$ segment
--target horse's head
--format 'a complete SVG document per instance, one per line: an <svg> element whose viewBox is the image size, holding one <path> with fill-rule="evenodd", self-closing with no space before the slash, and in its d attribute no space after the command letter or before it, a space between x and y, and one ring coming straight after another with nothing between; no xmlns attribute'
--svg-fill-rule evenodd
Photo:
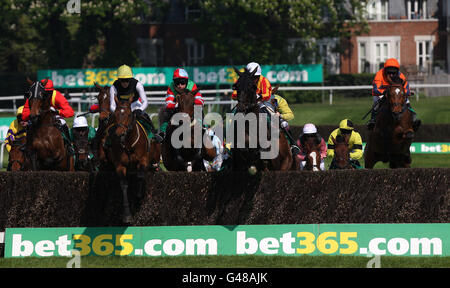
<svg viewBox="0 0 450 288"><path fill-rule="evenodd" d="M331 139L334 145L334 162L337 168L342 169L352 168L351 164L350 163L350 157L348 145L349 137L346 137L342 135L337 135L335 139L332 135Z"/></svg>
<svg viewBox="0 0 450 288"><path fill-rule="evenodd" d="M9 161L11 169L11 171L20 171L25 169L25 154L23 150L24 144L25 146L26 137L22 137L13 141L11 144L11 149L9 153Z"/></svg>
<svg viewBox="0 0 450 288"><path fill-rule="evenodd" d="M131 104L133 101L133 97L131 97L127 100L120 101L115 94L114 100L115 98L116 108L114 112L114 123L116 127L115 131L115 135L121 139L121 143L125 142L124 141L126 136L132 128L133 120L133 114L131 108Z"/></svg>
<svg viewBox="0 0 450 288"><path fill-rule="evenodd" d="M183 113L187 113L191 118L191 120L194 115L194 102L195 96L199 91L199 89L195 89L194 91L190 91L186 90L183 91L177 95L178 111Z"/></svg>
<svg viewBox="0 0 450 288"><path fill-rule="evenodd" d="M320 151L320 143L317 143L317 141L316 137L307 137L305 141L305 146L306 156L305 158L306 162L305 166L305 170L319 171L320 169L321 158Z"/></svg>
<svg viewBox="0 0 450 288"><path fill-rule="evenodd" d="M73 141L76 159L75 168L77 170L85 171L89 170L89 144L88 139L89 129L90 128L86 127L73 128Z"/></svg>
<svg viewBox="0 0 450 288"><path fill-rule="evenodd" d="M256 94L257 86L254 79L255 78L256 68L252 71L248 71L245 67L243 72L239 71L238 69L234 68L235 72L239 77L237 81L233 86L233 90L236 90L237 94L237 102L238 100L237 108L237 112L242 112L244 113L255 109L257 101Z"/></svg>
<svg viewBox="0 0 450 288"><path fill-rule="evenodd" d="M45 86L48 80L47 78L44 82L37 81L33 83L30 79L26 79L30 85L30 89L26 92L30 109L30 119L33 124L37 122L42 110L46 110L50 108L50 104L49 102L50 98L50 94L45 90Z"/></svg>
<svg viewBox="0 0 450 288"><path fill-rule="evenodd" d="M404 92L403 86L404 82L405 81L398 77L396 78L389 78L388 80L390 83L387 93L387 97L390 109L390 110L397 119L399 116L404 110L406 106L406 96Z"/></svg>
<svg viewBox="0 0 450 288"><path fill-rule="evenodd" d="M109 90L110 92L109 86L101 86L96 83L94 83L97 89L99 89L99 93L96 97L97 100L99 104L99 112L100 112L99 116L99 120L100 122L104 122L108 120L110 116L111 112L110 111L110 95Z"/></svg>

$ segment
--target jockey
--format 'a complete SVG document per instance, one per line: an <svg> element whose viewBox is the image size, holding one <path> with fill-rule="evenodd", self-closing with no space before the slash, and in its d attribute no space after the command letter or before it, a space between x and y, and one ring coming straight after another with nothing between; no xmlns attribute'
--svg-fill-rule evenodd
<svg viewBox="0 0 450 288"><path fill-rule="evenodd" d="M51 79L44 79L40 81L43 85L47 81L44 88L47 93L52 96L50 104L53 111L57 112L57 115L54 117L58 120L57 123L57 127L63 134L65 143L68 144L69 149L71 147L70 142L69 129L66 122L63 118L69 118L74 116L74 112L72 108L65 97L58 91L54 88L53 83ZM22 116L23 121L28 121L30 116L30 112L29 99L27 99L25 103L23 111Z"/></svg>
<svg viewBox="0 0 450 288"><path fill-rule="evenodd" d="M189 78L188 74L185 69L179 68L174 71L173 80L170 84L167 90L166 94L165 103L165 107L161 113L162 119L160 120L161 126L160 124L159 135L163 138L165 138L166 130L168 125L171 118L177 111L178 103L176 103L176 96L186 90L193 91L197 89L197 85L192 81ZM194 105L198 105L202 108L204 101L200 92L197 92L194 96Z"/></svg>
<svg viewBox="0 0 450 288"><path fill-rule="evenodd" d="M275 109L275 114L280 117L280 125L281 129L285 132L285 135L287 135L288 141L290 143L291 149L293 156L296 156L300 151L299 147L297 146L293 137L289 129L288 121L294 119L294 114L288 105L288 103L285 99L278 95L274 95L274 96L271 102Z"/></svg>
<svg viewBox="0 0 450 288"><path fill-rule="evenodd" d="M328 141L328 148L327 155L333 158L334 156L334 143L332 137L336 139L337 135L341 135L345 137L349 135L348 145L350 152L350 161L353 166L361 166L358 160L362 158L363 154L362 145L362 139L359 133L354 130L354 126L351 120L345 119L340 122L339 127L333 131L330 135Z"/></svg>
<svg viewBox="0 0 450 288"><path fill-rule="evenodd" d="M411 107L409 97L411 94L409 84L404 74L400 72L400 64L395 58L391 58L386 60L384 64L384 68L380 69L376 74L372 83L373 87L372 90L373 101L373 105L371 114L371 118L367 124L368 129L372 130L375 124L380 101L384 98L385 93L387 92L386 88L390 85L387 78L388 76L393 79L398 78L402 79L404 82L403 86L406 97L406 102L407 106L413 114L413 122L414 130L417 130L421 123L421 121L416 119L416 115L415 111Z"/></svg>
<svg viewBox="0 0 450 288"><path fill-rule="evenodd" d="M300 165L300 169L303 170L306 163L305 156L306 158L306 152L304 147L307 138L311 137L315 138L315 141L318 145L320 142L320 156L321 158L320 169L325 172L325 164L324 160L327 156L327 148L326 144L324 140L317 131L316 125L309 123L304 125L302 133L297 140L297 144L300 149L300 153L296 156L301 160Z"/></svg>
<svg viewBox="0 0 450 288"><path fill-rule="evenodd" d="M11 144L16 140L26 136L26 130L27 122L22 120L22 113L24 106L20 106L17 110L16 115L16 119L12 121L7 132L5 140L6 148L9 153L11 149Z"/></svg>
<svg viewBox="0 0 450 288"><path fill-rule="evenodd" d="M223 144L219 137L214 134L214 130L210 128L208 128L206 132L210 138L213 145L216 151L216 157L210 162L204 159L203 161L205 167L207 171L220 171L222 167L222 165L224 158L225 149Z"/></svg>
<svg viewBox="0 0 450 288"><path fill-rule="evenodd" d="M92 141L95 137L96 133L96 130L92 127L88 125L87 120L84 116L79 116L74 119L73 125L69 132L70 132L70 138L72 143L75 143L75 141L80 139L80 137L87 137L85 138L88 142L90 147L91 145L92 147ZM92 159L93 155L89 155L89 158Z"/></svg>
<svg viewBox="0 0 450 288"><path fill-rule="evenodd" d="M257 95L258 106L261 112L266 113L272 115L276 115L280 117L280 126L283 131L287 137L291 147L291 151L294 156L298 154L301 150L295 145L295 141L290 132L289 129L288 121L294 118L294 116L291 110L288 105L286 100L279 96L272 95L272 89L271 84L267 78L262 75L262 70L259 64L255 62L251 62L247 64L246 69L250 72L256 71L254 75L254 80L257 87L256 93ZM233 100L237 100L237 92L238 91L234 90L231 96ZM291 119L286 119L285 117L289 118Z"/></svg>
<svg viewBox="0 0 450 288"><path fill-rule="evenodd" d="M133 102L131 104L131 109L135 115L138 121L144 124L145 123L149 125L150 130L153 134L157 142L161 142L163 140L156 134L156 130L149 116L145 111L148 105L146 94L142 83L133 77L132 69L128 65L123 65L118 68L117 73L118 78L113 84L110 88L110 108L111 112L114 112L116 108L115 97L116 95L119 100L127 100L131 97L133 98ZM90 111L94 108L91 106Z"/></svg>

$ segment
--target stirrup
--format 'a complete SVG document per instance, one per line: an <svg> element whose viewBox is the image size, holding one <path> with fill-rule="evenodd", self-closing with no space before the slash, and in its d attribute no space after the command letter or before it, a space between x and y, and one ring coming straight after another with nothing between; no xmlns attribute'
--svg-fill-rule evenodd
<svg viewBox="0 0 450 288"><path fill-rule="evenodd" d="M293 156L295 156L299 154L300 152L300 150L298 146L296 145L291 145L291 152Z"/></svg>

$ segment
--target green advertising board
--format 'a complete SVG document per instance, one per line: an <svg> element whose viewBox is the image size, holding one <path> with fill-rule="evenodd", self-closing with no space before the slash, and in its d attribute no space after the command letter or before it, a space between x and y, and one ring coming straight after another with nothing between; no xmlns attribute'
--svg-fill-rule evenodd
<svg viewBox="0 0 450 288"><path fill-rule="evenodd" d="M11 122L15 120L15 117L0 117L0 141L4 141L5 139L10 126Z"/></svg>
<svg viewBox="0 0 450 288"><path fill-rule="evenodd" d="M411 144L410 149L410 153L413 154L450 154L450 143L448 142L415 142ZM363 143L363 151L365 148L366 143Z"/></svg>
<svg viewBox="0 0 450 288"><path fill-rule="evenodd" d="M74 250L81 256L91 255L104 256L172 256L195 255L275 255L290 256L313 255L347 255L360 256L383 255L414 256L450 256L450 223L437 223L435 224L313 224L271 225L206 226L162 226L140 227L50 228L7 228L5 238L5 257L31 257L71 256Z"/></svg>
<svg viewBox="0 0 450 288"><path fill-rule="evenodd" d="M58 88L81 88L92 87L95 82L101 85L111 85L117 78L116 68L99 68L95 69L71 69L39 70L37 74L38 79L50 78L54 83L54 86ZM273 84L304 83L323 83L323 73L321 64L307 65L302 65L262 65L262 74ZM197 67L184 67L188 73L191 80L200 85L231 85L238 78L233 68L229 66L199 66ZM172 80L173 72L179 67L132 67L134 76L145 86L168 86ZM243 67L238 66L236 68L243 70Z"/></svg>

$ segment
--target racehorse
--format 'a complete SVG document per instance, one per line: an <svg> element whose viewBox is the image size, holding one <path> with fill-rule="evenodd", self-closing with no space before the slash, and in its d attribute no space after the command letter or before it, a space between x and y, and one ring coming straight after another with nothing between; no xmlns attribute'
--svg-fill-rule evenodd
<svg viewBox="0 0 450 288"><path fill-rule="evenodd" d="M28 92L28 98L30 109L30 117L31 125L27 125L27 136L26 145L27 155L29 156L32 170L47 170L74 171L74 160L66 148L64 143L64 139L61 132L57 127L57 119L55 118L56 112L52 109L50 104L51 98L49 94L45 92L44 87L46 83L34 82L28 81L31 86Z"/></svg>
<svg viewBox="0 0 450 288"><path fill-rule="evenodd" d="M110 104L110 100L109 87L107 86L103 87L94 82L96 88L99 89L99 93L96 97L99 107L99 123L93 143L92 145L96 152L95 162L94 165L98 165L99 170L106 171L112 170L114 169L107 159L104 148L104 144L106 139L106 131L110 124L111 117Z"/></svg>
<svg viewBox="0 0 450 288"><path fill-rule="evenodd" d="M23 150L24 150L26 143L26 137L22 137L17 139L16 139L9 145L11 145L11 149L9 153L9 159L8 164L7 171L25 171L29 170L30 163L25 154Z"/></svg>
<svg viewBox="0 0 450 288"><path fill-rule="evenodd" d="M190 124L189 131L185 130L182 135L183 139L177 139L184 142L189 142L189 147L174 148L171 137L177 129L183 129L173 118L169 123L167 130L167 134L161 146L161 152L163 163L167 170L172 171L206 171L203 160L212 161L216 156L216 151L212 145L210 137L205 137L206 130L200 126L202 124L195 118L194 107L194 97L200 89L197 89L193 91L184 91L176 96L176 98L178 105L177 113L184 113L185 118ZM201 139L195 139L196 134L195 129L201 129ZM195 140L199 141L202 147L195 147ZM191 135L188 141L184 141L184 137L189 134Z"/></svg>
<svg viewBox="0 0 450 288"><path fill-rule="evenodd" d="M249 121L245 121L245 143L244 147L237 147L237 140L238 126L236 121L234 121L234 144L231 150L232 164L233 170L242 171L249 171L253 173L255 171L280 170L284 171L292 169L294 161L288 140L281 130L276 136L277 138L275 142L278 147L278 153L273 159L261 159L261 152L265 150L261 147L261 143L258 136L256 148L250 147L251 138L251 134L257 135L255 133L251 133L250 128ZM237 81L234 85L233 89L237 91L237 102L235 115L242 113L245 117L252 113L256 116L257 122L257 128L255 132L259 132L259 125L266 125L268 121L263 123L259 123L260 110L257 101L256 91L257 87L253 79L257 69L249 71L245 68L243 73L237 69L233 68L239 77ZM273 127L270 123L267 135L271 135L272 129L279 129L279 127ZM278 117L273 110L270 117ZM269 118L264 117L265 120Z"/></svg>
<svg viewBox="0 0 450 288"><path fill-rule="evenodd" d="M349 137L349 135L345 137L341 135L337 135L335 139L332 135L331 139L334 145L334 156L329 169L353 169L355 168L351 165L350 158L350 153L348 145Z"/></svg>
<svg viewBox="0 0 450 288"><path fill-rule="evenodd" d="M106 154L110 162L114 166L115 172L119 177L123 203L123 219L124 223L130 223L132 219L128 195L129 179L131 179L132 172L136 172L136 190L131 192L136 192L137 197L140 198L144 195L142 193L145 188L145 178L149 162L149 156L150 144L145 129L138 122L134 113L132 113L131 106L134 97L120 101L115 95L116 109L112 115L112 125L107 131L107 140L109 143L105 149Z"/></svg>
<svg viewBox="0 0 450 288"><path fill-rule="evenodd" d="M390 85L387 89L386 95L380 100L383 101L379 109L375 125L369 136L364 152L365 168L372 169L378 161L389 162L390 168L406 168L410 167L411 159L409 149L414 137L414 131L412 125L412 113L408 108L406 102L407 99L403 87L404 81L400 78L396 79L390 79Z"/></svg>
<svg viewBox="0 0 450 288"><path fill-rule="evenodd" d="M320 171L321 158L320 149L320 143L321 142L317 143L315 138L313 137L307 137L304 145L306 154L305 157L305 161L304 170L313 171Z"/></svg>
<svg viewBox="0 0 450 288"><path fill-rule="evenodd" d="M94 168L90 158L89 159L90 150L88 138L89 129L73 129L73 143L75 155L75 171L82 171L93 172Z"/></svg>

